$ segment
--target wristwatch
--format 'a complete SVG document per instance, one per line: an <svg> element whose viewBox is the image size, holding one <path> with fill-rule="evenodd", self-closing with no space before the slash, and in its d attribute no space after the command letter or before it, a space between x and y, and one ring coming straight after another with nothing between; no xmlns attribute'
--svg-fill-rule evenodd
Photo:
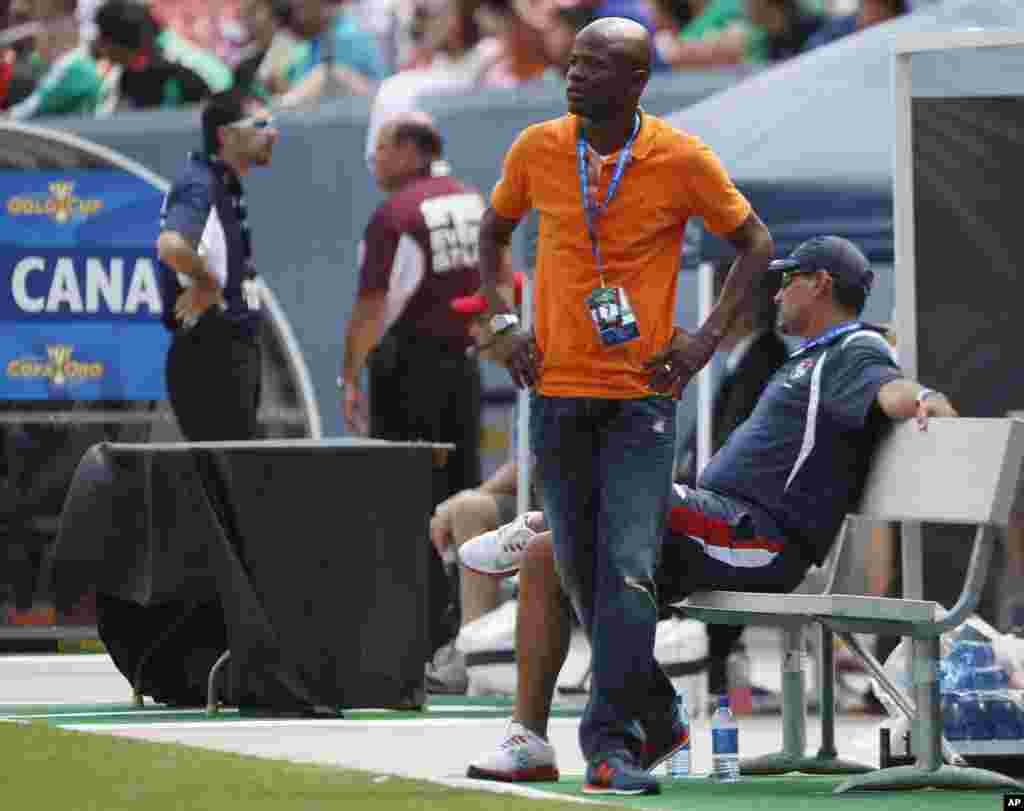
<svg viewBox="0 0 1024 811"><path fill-rule="evenodd" d="M519 317L512 313L499 313L491 317L489 324L490 329L494 335L498 335L519 325Z"/></svg>

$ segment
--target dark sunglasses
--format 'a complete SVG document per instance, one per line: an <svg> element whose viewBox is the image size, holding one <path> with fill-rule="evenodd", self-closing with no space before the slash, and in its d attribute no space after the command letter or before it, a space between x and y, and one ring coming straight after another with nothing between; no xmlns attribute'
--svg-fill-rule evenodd
<svg viewBox="0 0 1024 811"><path fill-rule="evenodd" d="M783 272L780 284L780 290L785 289L794 281L797 276L817 273L819 271L815 269L794 269L794 270Z"/></svg>
<svg viewBox="0 0 1024 811"><path fill-rule="evenodd" d="M273 117L269 115L256 115L241 119L226 126L241 129L266 129L275 126L275 121Z"/></svg>

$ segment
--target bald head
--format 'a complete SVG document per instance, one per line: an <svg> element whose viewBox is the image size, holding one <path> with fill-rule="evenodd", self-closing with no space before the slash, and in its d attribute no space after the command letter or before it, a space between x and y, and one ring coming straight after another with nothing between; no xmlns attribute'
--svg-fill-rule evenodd
<svg viewBox="0 0 1024 811"><path fill-rule="evenodd" d="M379 187L389 193L395 192L416 178L430 174L432 165L443 156L443 138L430 116L419 112L407 112L392 117L382 126L377 134L374 150L370 160L373 173Z"/></svg>
<svg viewBox="0 0 1024 811"><path fill-rule="evenodd" d="M652 45L650 35L642 25L629 19L614 17L598 19L586 26L577 34L570 54L566 76L569 111L586 119L593 125L602 122L616 122L626 127L632 127L634 115L650 75L652 60Z"/></svg>
<svg viewBox="0 0 1024 811"><path fill-rule="evenodd" d="M578 40L584 38L602 42L610 51L625 58L632 68L650 71L652 62L652 40L646 28L633 20L619 17L607 17L596 20L583 28L577 35Z"/></svg>

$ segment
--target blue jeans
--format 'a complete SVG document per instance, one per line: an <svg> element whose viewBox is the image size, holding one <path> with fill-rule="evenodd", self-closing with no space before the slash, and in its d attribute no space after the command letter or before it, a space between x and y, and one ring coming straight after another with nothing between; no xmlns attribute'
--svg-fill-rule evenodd
<svg viewBox="0 0 1024 811"><path fill-rule="evenodd" d="M536 471L548 524L553 531L555 556L560 578L590 641L592 654L592 686L579 734L582 753L589 760L600 754L630 748L642 734L636 721L646 712L654 667L653 648L658 615L654 579L670 496L675 439L675 401L663 398L624 400L536 396L532 399L530 419L531 445L537 462Z"/></svg>

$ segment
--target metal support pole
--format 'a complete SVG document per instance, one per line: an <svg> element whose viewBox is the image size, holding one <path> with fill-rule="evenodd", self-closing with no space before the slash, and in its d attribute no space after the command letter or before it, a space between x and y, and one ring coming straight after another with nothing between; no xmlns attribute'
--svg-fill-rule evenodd
<svg viewBox="0 0 1024 811"><path fill-rule="evenodd" d="M216 687L216 678L221 668L230 658L231 654L230 650L225 650L212 667L208 678L207 715L212 716L216 715L219 711L219 702L217 698Z"/></svg>
<svg viewBox="0 0 1024 811"><path fill-rule="evenodd" d="M803 756L806 748L806 714L803 633L803 626L784 628L782 634L783 660L782 683L781 687L783 704L787 709L783 718L783 751L799 758Z"/></svg>
<svg viewBox="0 0 1024 811"><path fill-rule="evenodd" d="M821 745L818 752L818 757L824 759L835 759L838 755L835 743L835 695L834 638L833 632L822 623L820 630L819 670L818 675L820 723L821 727Z"/></svg>
<svg viewBox="0 0 1024 811"><path fill-rule="evenodd" d="M936 771L942 764L941 740L942 724L938 667L940 656L940 642L938 637L912 640L915 703L917 711L913 726L912 741L919 768L929 771Z"/></svg>
<svg viewBox="0 0 1024 811"><path fill-rule="evenodd" d="M803 626L784 628L782 648L783 662L782 685L783 709L783 751L741 762L741 772L745 774L778 774L796 771L813 774L857 774L872 771L872 767L839 758L835 746L834 723L834 666L831 630L821 635L822 658L818 684L822 717L822 746L816 756L806 756L806 713L803 640Z"/></svg>

